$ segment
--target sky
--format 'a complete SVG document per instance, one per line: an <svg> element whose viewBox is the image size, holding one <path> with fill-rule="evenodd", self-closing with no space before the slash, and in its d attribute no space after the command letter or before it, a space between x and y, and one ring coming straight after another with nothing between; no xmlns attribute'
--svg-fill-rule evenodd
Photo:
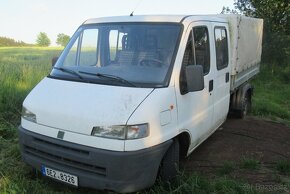
<svg viewBox="0 0 290 194"><path fill-rule="evenodd" d="M54 46L58 33L64 33L71 36L74 32L86 19L99 17L123 15L128 15L134 10L134 15L163 14L183 14L187 15L204 14L217 14L221 12L223 6L233 7L233 0L0 0L0 36L8 37L17 40L21 40L27 43L34 43L39 32L46 32Z"/></svg>

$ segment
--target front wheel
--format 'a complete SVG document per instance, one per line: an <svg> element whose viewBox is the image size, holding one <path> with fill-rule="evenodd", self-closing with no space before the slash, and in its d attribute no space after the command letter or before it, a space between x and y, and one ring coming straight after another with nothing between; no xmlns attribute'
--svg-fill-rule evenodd
<svg viewBox="0 0 290 194"><path fill-rule="evenodd" d="M160 176L161 180L166 182L169 181L170 181L176 177L178 173L179 169L179 143L178 139L174 139L173 143L172 144L167 151L161 163L160 170Z"/></svg>

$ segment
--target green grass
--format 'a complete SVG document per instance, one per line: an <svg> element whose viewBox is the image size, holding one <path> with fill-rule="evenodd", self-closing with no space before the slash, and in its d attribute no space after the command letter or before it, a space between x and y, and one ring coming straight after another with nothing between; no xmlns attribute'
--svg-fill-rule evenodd
<svg viewBox="0 0 290 194"><path fill-rule="evenodd" d="M247 183L241 180L234 180L229 178L225 176L221 177L218 177L211 179L204 178L204 177L197 174L193 174L189 176L180 176L177 181L171 184L165 183L160 182L150 189L147 189L144 193L152 194L161 193L183 194L186 193L238 193L245 194L243 193L253 194L258 192L254 187Z"/></svg>
<svg viewBox="0 0 290 194"><path fill-rule="evenodd" d="M243 157L242 158L240 162L240 167L243 169L255 170L259 168L260 166L260 162L257 160L253 158L249 158Z"/></svg>
<svg viewBox="0 0 290 194"><path fill-rule="evenodd" d="M276 169L281 173L283 174L290 175L290 161L286 160L281 160L279 161L278 161L276 165Z"/></svg>
<svg viewBox="0 0 290 194"><path fill-rule="evenodd" d="M54 56L58 56L61 52L61 48L39 48L35 47L7 48L0 48L0 194L14 193L99 193L95 191L87 189L75 189L42 177L34 175L29 167L22 162L18 144L17 127L20 123L21 106L25 97L38 82L50 72L51 68L51 60ZM235 164L226 161L220 171L220 174L213 178L208 179L198 174L186 175L181 175L177 181L168 185L160 182L156 184L151 188L140 193L239 193L257 193L257 191L250 185L240 180L235 180L226 176L234 170ZM279 72L273 74L269 68L263 68L261 73L254 82L256 92L253 101L253 114L265 117L274 117L290 121L289 107L290 93L289 82L284 81L289 79L289 74ZM286 173L288 168L287 165L281 162L281 164L277 164L277 170ZM255 162L248 161L250 168L257 165Z"/></svg>
<svg viewBox="0 0 290 194"><path fill-rule="evenodd" d="M235 167L235 163L231 161L225 161L222 166L218 171L219 174L221 175L225 175L230 173L234 171L236 166Z"/></svg>
<svg viewBox="0 0 290 194"><path fill-rule="evenodd" d="M266 117L274 120L281 121L289 125L290 123L290 67L276 67L278 66L273 67L266 64L261 66L261 72L253 82L252 82L255 88L252 107L252 114L263 117Z"/></svg>
<svg viewBox="0 0 290 194"><path fill-rule="evenodd" d="M0 80L0 115L1 123L11 124L14 125L19 123L19 117L21 109L21 105L25 97L29 92L41 79L47 75L51 69L51 60L53 56L57 56L61 51L60 49L52 48L9 48L5 48L1 47L0 50L0 73L1 71Z"/></svg>

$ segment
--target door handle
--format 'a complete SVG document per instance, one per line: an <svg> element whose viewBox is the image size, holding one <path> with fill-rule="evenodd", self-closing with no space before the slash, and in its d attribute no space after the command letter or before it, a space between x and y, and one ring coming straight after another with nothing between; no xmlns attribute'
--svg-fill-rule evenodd
<svg viewBox="0 0 290 194"><path fill-rule="evenodd" d="M210 80L209 83L209 91L210 93L213 89L213 80Z"/></svg>
<svg viewBox="0 0 290 194"><path fill-rule="evenodd" d="M225 81L226 83L229 82L229 72L227 72L225 77Z"/></svg>

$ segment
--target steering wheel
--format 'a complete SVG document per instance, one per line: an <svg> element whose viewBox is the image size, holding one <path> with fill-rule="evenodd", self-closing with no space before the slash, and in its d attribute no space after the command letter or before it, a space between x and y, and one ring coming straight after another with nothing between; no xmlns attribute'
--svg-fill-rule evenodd
<svg viewBox="0 0 290 194"><path fill-rule="evenodd" d="M144 58L146 59L142 59L140 62L141 67L142 66L146 66L151 67L156 66L160 67L165 66L164 62L160 60L151 58Z"/></svg>

